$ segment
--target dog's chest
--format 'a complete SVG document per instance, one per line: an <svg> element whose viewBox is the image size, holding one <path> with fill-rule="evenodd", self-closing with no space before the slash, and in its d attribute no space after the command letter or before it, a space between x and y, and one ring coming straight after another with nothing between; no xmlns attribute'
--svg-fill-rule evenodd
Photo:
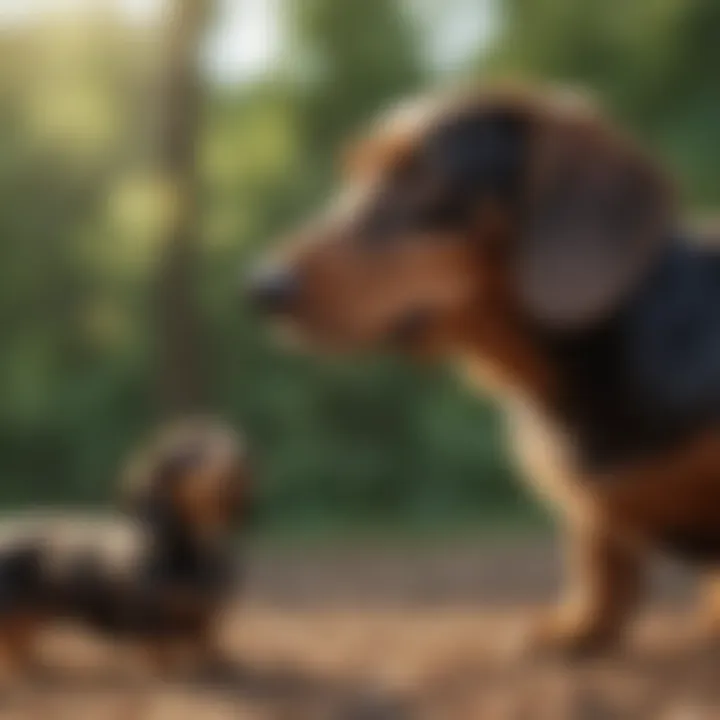
<svg viewBox="0 0 720 720"><path fill-rule="evenodd" d="M113 567L92 551L77 555L66 568L58 586L58 601L61 614L82 622L100 631L123 635L163 635L187 632L199 627L206 615L226 592L231 581L231 565L228 558L219 553L199 552L195 548L171 544L166 546L152 547L131 566L122 568Z"/></svg>
<svg viewBox="0 0 720 720"><path fill-rule="evenodd" d="M595 495L583 480L568 436L552 423L530 404L520 399L513 399L505 403L505 415L507 432L512 455L519 466L522 476L541 497L571 514L584 516L595 511Z"/></svg>
<svg viewBox="0 0 720 720"><path fill-rule="evenodd" d="M584 522L609 518L615 531L622 531L677 558L695 563L717 565L720 561L720 428L714 429L676 447L670 448L641 462L621 465L603 476L588 474L576 460L572 445L565 434L532 408L518 404L509 408L508 419L512 447L531 486L571 518Z"/></svg>
<svg viewBox="0 0 720 720"><path fill-rule="evenodd" d="M569 514L586 518L596 513L612 518L613 528L622 526L686 559L720 562L720 327L720 254L675 246L655 273L621 312L600 327L568 337L547 337L547 348L562 389L558 396L534 403L512 386L503 388L511 445L525 475L534 487Z"/></svg>

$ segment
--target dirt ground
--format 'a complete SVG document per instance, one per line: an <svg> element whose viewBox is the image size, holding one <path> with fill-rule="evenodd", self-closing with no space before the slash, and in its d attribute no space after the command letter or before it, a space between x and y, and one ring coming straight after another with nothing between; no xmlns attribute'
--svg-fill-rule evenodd
<svg viewBox="0 0 720 720"><path fill-rule="evenodd" d="M558 576L558 564L549 544L529 542L509 546L465 543L460 546L403 550L378 547L258 551L249 569L245 599L235 605L224 626L223 642L232 663L224 672L204 677L192 673L173 679L155 679L144 671L137 654L130 648L113 648L90 637L56 634L46 637L42 649L43 679L17 685L0 707L0 719L54 720L627 720L705 720L720 718L720 657L693 630L688 578L677 568L660 568L653 579L654 607L643 615L622 654L574 666L518 659L512 645L533 607L552 599Z"/></svg>

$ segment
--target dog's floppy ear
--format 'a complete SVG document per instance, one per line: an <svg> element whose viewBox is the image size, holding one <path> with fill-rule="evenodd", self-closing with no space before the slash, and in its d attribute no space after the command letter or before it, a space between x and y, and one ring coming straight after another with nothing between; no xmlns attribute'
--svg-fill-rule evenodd
<svg viewBox="0 0 720 720"><path fill-rule="evenodd" d="M162 448L151 446L138 455L130 464L122 484L121 505L126 512L149 520L172 507L172 497L176 490L178 481L195 459L195 455L191 449L180 452L164 452Z"/></svg>
<svg viewBox="0 0 720 720"><path fill-rule="evenodd" d="M518 247L515 267L522 304L531 317L552 328L567 329L582 327L606 317L636 284L667 238L672 204L670 192L663 178L640 153L594 118L579 117L563 121L539 120L531 143L524 225Z"/></svg>

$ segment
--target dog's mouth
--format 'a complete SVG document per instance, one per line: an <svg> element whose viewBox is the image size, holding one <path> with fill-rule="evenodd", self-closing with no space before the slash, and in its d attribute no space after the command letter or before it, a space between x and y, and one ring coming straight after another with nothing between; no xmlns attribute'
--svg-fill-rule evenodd
<svg viewBox="0 0 720 720"><path fill-rule="evenodd" d="M391 325L390 329L387 334L387 342L393 347L401 349L414 346L422 342L427 335L433 319L433 312L427 308L418 307L405 313Z"/></svg>

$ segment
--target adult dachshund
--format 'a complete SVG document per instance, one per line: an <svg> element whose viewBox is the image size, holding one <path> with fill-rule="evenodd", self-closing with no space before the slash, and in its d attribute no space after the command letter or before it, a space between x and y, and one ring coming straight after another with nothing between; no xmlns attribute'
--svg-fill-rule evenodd
<svg viewBox="0 0 720 720"><path fill-rule="evenodd" d="M672 190L653 162L585 103L567 94L485 90L409 104L384 117L348 155L345 189L327 211L298 232L254 277L250 291L256 303L299 337L337 351L387 347L414 355L446 356L482 388L492 388L506 410L515 452L532 483L558 505L567 532L570 578L566 603L543 619L531 635L538 646L571 652L591 652L618 637L637 602L643 562L650 550L663 549L697 564L707 576L716 622L720 627L720 581L712 592L716 564L720 559L720 254L693 242L680 230Z"/></svg>

